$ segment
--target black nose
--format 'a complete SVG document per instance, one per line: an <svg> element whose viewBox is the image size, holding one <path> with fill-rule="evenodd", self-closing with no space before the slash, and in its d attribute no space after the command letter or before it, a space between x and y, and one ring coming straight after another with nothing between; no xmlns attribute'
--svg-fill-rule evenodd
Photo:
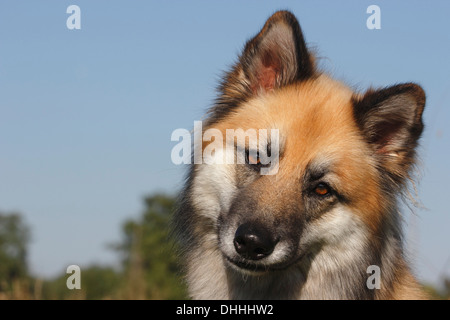
<svg viewBox="0 0 450 320"><path fill-rule="evenodd" d="M276 243L268 230L259 225L255 224L250 224L246 223L239 226L235 234L234 243L235 250L244 258L254 260L258 260L270 255L273 251Z"/></svg>

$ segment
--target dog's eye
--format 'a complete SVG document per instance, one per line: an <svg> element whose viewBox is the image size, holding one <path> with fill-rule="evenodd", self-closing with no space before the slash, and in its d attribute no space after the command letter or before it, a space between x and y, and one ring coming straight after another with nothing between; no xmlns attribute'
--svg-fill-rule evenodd
<svg viewBox="0 0 450 320"><path fill-rule="evenodd" d="M259 156L259 152L256 152L256 157L255 155L252 151L252 153L247 150L246 149L245 158L246 164L250 166L256 170L258 170L260 169L262 165L261 160Z"/></svg>
<svg viewBox="0 0 450 320"><path fill-rule="evenodd" d="M331 194L331 189L327 184L323 183L319 183L313 190L316 195L323 197L328 195Z"/></svg>
<svg viewBox="0 0 450 320"><path fill-rule="evenodd" d="M255 157L249 154L248 159L248 163L250 164L254 164L258 165L262 163L261 162L258 154L256 157Z"/></svg>

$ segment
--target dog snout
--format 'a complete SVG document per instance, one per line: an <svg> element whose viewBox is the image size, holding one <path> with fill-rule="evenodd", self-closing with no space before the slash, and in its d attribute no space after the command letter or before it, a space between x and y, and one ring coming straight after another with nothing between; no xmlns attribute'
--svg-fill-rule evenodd
<svg viewBox="0 0 450 320"><path fill-rule="evenodd" d="M234 239L234 246L237 253L242 257L246 259L255 260L259 260L270 255L273 251L277 242L268 230L264 227L262 225L246 223L239 226L236 231Z"/></svg>

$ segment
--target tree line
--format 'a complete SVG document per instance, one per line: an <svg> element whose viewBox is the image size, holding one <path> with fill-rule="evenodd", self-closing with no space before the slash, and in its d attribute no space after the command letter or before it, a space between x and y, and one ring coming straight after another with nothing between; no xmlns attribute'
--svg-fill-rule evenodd
<svg viewBox="0 0 450 320"><path fill-rule="evenodd" d="M109 246L109 250L114 250L120 263L120 268L104 265L81 266L81 290L69 290L66 285L68 274L63 273L51 279L39 279L30 274L27 258L31 230L19 213L0 213L0 299L86 299L90 300L105 299L187 299L186 290L180 272L180 267L177 261L175 244L169 235L169 225L171 216L175 207L175 198L167 195L155 194L144 199L145 207L139 218L124 221L121 230L121 242Z"/></svg>

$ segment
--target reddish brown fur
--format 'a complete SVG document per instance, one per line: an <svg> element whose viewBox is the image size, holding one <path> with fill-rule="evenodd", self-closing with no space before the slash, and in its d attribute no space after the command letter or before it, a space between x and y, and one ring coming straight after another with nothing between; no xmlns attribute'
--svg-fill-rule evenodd
<svg viewBox="0 0 450 320"><path fill-rule="evenodd" d="M285 199L289 197L287 184L300 178L308 163L318 156L327 155L336 163L335 167L336 173L342 182L342 189L345 194L351 194L355 202L351 205L357 208L365 208L358 211L361 217L375 233L380 226L379 208L383 206L380 196L378 176L374 169L370 156L370 151L361 137L359 130L353 119L353 106L351 100L353 93L349 88L325 76L321 76L316 79L304 82L284 88L266 96L253 99L242 105L238 113L231 114L221 122L211 126L220 130L225 138L226 129L253 129L280 128L280 135L293 138L286 141L286 146L278 174L271 178L265 179L267 186L261 186L261 190L271 190L275 189L288 191L281 196ZM262 201L284 203L277 200L280 195L271 193L261 197ZM275 187L280 183L280 188Z"/></svg>

